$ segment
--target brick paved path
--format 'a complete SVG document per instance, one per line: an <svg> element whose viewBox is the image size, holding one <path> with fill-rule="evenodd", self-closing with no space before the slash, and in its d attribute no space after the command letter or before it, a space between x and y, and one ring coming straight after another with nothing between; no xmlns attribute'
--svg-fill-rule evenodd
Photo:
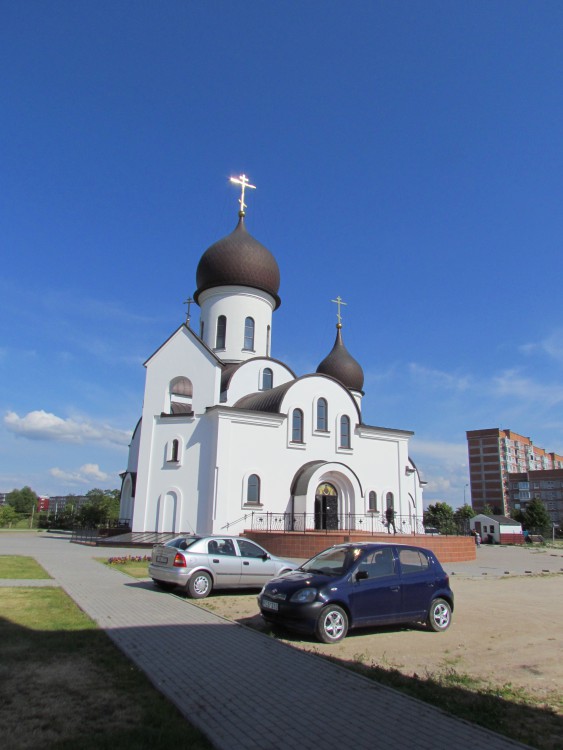
<svg viewBox="0 0 563 750"><path fill-rule="evenodd" d="M0 554L21 554L33 556L77 603L147 675L188 720L204 732L218 750L319 750L367 749L404 750L432 750L446 746L453 750L506 750L525 747L479 727L454 718L433 707L400 694L309 653L295 649L265 635L226 620L179 597L155 590L151 583L140 582L98 563L91 558L108 556L107 550L83 547L51 535L0 534ZM133 550L112 550L111 554L138 554Z"/></svg>

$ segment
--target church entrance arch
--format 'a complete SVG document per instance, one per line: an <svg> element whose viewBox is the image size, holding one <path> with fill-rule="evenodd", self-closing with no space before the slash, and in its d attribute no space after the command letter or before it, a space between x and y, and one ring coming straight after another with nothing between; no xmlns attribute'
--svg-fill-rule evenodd
<svg viewBox="0 0 563 750"><path fill-rule="evenodd" d="M315 495L314 512L314 526L316 530L324 529L333 530L338 528L338 494L336 489L331 483L323 482L317 487Z"/></svg>

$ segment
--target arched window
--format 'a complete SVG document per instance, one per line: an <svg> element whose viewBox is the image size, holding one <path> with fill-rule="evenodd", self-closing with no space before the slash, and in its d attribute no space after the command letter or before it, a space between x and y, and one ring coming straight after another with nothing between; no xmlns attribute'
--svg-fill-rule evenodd
<svg viewBox="0 0 563 750"><path fill-rule="evenodd" d="M255 323L253 317L248 317L245 319L244 338L244 349L254 351L254 337Z"/></svg>
<svg viewBox="0 0 563 750"><path fill-rule="evenodd" d="M247 503L260 503L260 477L255 474L251 474L248 480L247 489L247 497L246 499Z"/></svg>
<svg viewBox="0 0 563 750"><path fill-rule="evenodd" d="M325 398L319 398L317 402L317 430L327 431L328 427L328 407L327 402Z"/></svg>
<svg viewBox="0 0 563 750"><path fill-rule="evenodd" d="M200 322L200 337L203 341L204 337L204 322L202 319Z"/></svg>
<svg viewBox="0 0 563 750"><path fill-rule="evenodd" d="M226 316L220 315L217 320L216 341L216 349L225 349L226 345L226 329L227 321Z"/></svg>
<svg viewBox="0 0 563 750"><path fill-rule="evenodd" d="M372 490L372 491L369 492L368 499L368 510L371 511L377 511L377 496L376 492Z"/></svg>
<svg viewBox="0 0 563 750"><path fill-rule="evenodd" d="M171 456L170 460L177 463L179 459L179 442L177 438L172 441L172 445Z"/></svg>
<svg viewBox="0 0 563 750"><path fill-rule="evenodd" d="M347 415L343 415L340 419L340 447L348 449L350 448L350 419Z"/></svg>
<svg viewBox="0 0 563 750"><path fill-rule="evenodd" d="M171 381L169 386L170 402L170 414L179 415L193 415L192 405L193 389L192 383L189 378L182 376L178 376Z"/></svg>
<svg viewBox="0 0 563 750"><path fill-rule="evenodd" d="M273 372L271 368L264 368L262 375L262 390L267 390L272 389L273 385Z"/></svg>
<svg viewBox="0 0 563 750"><path fill-rule="evenodd" d="M392 492L388 492L386 496L386 508L389 509L394 509L394 496Z"/></svg>
<svg viewBox="0 0 563 750"><path fill-rule="evenodd" d="M303 413L301 409L294 409L292 416L292 442L303 443Z"/></svg>
<svg viewBox="0 0 563 750"><path fill-rule="evenodd" d="M189 398L191 398L193 394L193 387L191 382L188 378L183 376L180 376L173 379L170 383L170 394L174 396L179 396Z"/></svg>

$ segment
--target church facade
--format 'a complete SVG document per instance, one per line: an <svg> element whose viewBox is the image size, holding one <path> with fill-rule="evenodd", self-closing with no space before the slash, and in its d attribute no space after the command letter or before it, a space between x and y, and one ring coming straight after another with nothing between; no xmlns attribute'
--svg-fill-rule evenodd
<svg viewBox="0 0 563 750"><path fill-rule="evenodd" d="M121 517L130 519L133 532L241 533L244 529L274 527L279 530L350 529L382 532L391 524L404 533L422 532L422 482L408 451L411 431L371 426L362 421L363 370L344 345L339 313L334 347L313 373L299 376L271 354L272 318L279 305L280 272L274 256L245 228L244 175L239 222L232 233L210 246L203 254L197 267L195 301L201 309L198 333L190 327L189 317L146 362L146 380L142 415L132 436L127 469L122 476Z"/></svg>

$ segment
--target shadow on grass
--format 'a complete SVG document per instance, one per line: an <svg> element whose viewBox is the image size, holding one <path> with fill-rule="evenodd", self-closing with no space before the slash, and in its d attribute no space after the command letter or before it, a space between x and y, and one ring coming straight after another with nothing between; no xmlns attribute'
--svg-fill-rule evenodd
<svg viewBox="0 0 563 750"><path fill-rule="evenodd" d="M161 748L179 747L194 750L212 750L213 746L196 728L190 725L173 704L168 702L151 684L143 672L120 652L103 631L97 629L45 631L27 628L0 617L0 744L6 748L48 748L52 750L157 750Z"/></svg>

